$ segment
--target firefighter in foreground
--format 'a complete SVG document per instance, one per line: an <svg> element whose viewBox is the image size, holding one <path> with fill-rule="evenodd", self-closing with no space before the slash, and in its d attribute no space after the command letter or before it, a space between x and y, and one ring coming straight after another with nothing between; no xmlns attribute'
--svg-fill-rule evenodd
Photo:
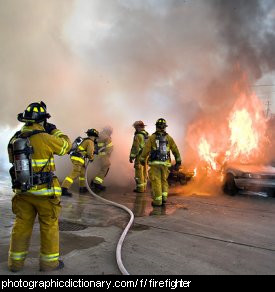
<svg viewBox="0 0 275 292"><path fill-rule="evenodd" d="M168 195L168 183L167 179L169 174L169 169L167 169L171 166L170 149L175 157L176 163L176 167L178 170L181 164L181 159L179 151L172 137L166 133L166 126L167 128L166 119L161 118L156 121L156 132L150 136L142 152L140 160L141 164L145 165L147 158L149 154L149 164L150 168L149 173L149 178L151 182L152 190L153 206L160 206L166 203Z"/></svg>
<svg viewBox="0 0 275 292"><path fill-rule="evenodd" d="M88 158L91 162L94 158L94 146L95 140L99 135L97 129L89 129L86 133L88 137L83 139L84 138L78 137L74 142L72 148L70 151L70 156L73 166L71 173L67 176L65 178L62 184L62 196L67 196L71 197L72 195L68 190L73 183L75 179L79 178L79 193L85 193L88 191L85 185L85 158Z"/></svg>
<svg viewBox="0 0 275 292"><path fill-rule="evenodd" d="M98 137L97 142L95 154L98 154L99 169L91 183L91 187L93 191L97 192L106 190L106 188L103 184L104 180L108 173L111 164L110 161L111 154L113 150L113 146L111 137L113 130L110 126L105 126L99 134L99 139Z"/></svg>
<svg viewBox="0 0 275 292"><path fill-rule="evenodd" d="M59 258L59 235L58 218L61 208L60 201L61 189L57 178L54 174L55 166L53 155L55 154L61 156L66 154L71 146L70 139L54 126L46 121L50 116L46 110L46 106L43 102L30 104L24 112L18 115L18 120L25 123L21 130L15 133L8 144L9 159L13 166L10 170L12 181L12 187L15 195L12 199L12 209L16 217L12 231L11 238L8 262L9 269L14 272L20 271L23 268L25 259L27 255L34 222L37 214L39 219L40 227L41 244L40 253L40 271L46 271L55 270L63 268L64 264Z"/></svg>
<svg viewBox="0 0 275 292"><path fill-rule="evenodd" d="M149 135L147 131L145 131L145 126L147 125L144 125L143 121L136 121L133 125L136 131L135 131L133 143L131 149L129 161L132 164L134 160L135 176L136 187L134 191L134 192L141 193L145 192L146 191L147 183L147 162L145 162L144 167L140 162L140 160L141 154Z"/></svg>

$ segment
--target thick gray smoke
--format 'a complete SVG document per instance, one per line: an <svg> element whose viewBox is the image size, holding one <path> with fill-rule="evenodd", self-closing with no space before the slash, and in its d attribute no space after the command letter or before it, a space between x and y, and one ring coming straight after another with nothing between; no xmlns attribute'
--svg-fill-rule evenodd
<svg viewBox="0 0 275 292"><path fill-rule="evenodd" d="M57 1L53 0L0 0L0 57L1 63L0 80L1 90L0 127L17 126L16 116L31 102L41 99L45 101L52 116L50 121L56 123L59 128L70 135L72 139L91 127L100 128L106 124L113 125L115 150L110 175L117 182L126 184L132 176L128 159L133 130L131 126L134 121L142 119L149 126L148 130L153 133L155 120L160 117L166 118L169 126L168 131L175 139L183 153L185 132L189 123L199 115L219 114L223 108L231 107L235 98L231 89L232 84L241 76L244 69L250 82L254 82L267 72L274 69L274 58L269 58L274 52L274 12L271 8L272 1L223 1L137 0L61 0ZM60 160L59 174L66 175L61 169L70 165L68 158ZM2 156L6 155L3 148Z"/></svg>

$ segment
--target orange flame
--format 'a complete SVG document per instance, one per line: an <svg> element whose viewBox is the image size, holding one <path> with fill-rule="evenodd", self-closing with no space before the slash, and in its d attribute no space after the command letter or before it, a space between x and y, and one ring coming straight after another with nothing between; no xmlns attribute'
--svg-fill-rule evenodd
<svg viewBox="0 0 275 292"><path fill-rule="evenodd" d="M259 136L256 129L255 129L253 124L252 117L246 109L241 109L233 112L232 117L229 122L229 127L231 131L231 135L230 139L231 143L231 149L230 153L232 153L233 160L239 156L243 156L247 159L253 150L258 150L259 140Z"/></svg>
<svg viewBox="0 0 275 292"><path fill-rule="evenodd" d="M202 138L199 144L198 149L200 158L208 163L213 170L216 170L217 168L217 164L215 160L216 156L217 158L217 153L211 152L209 143L207 141L205 138Z"/></svg>
<svg viewBox="0 0 275 292"><path fill-rule="evenodd" d="M191 125L188 134L188 141L193 145L197 145L197 154L196 171L202 168L207 175L214 173L217 174L222 178L222 174L225 164L234 162L245 163L258 161L263 159L262 155L264 154L266 126L267 122L265 117L262 103L255 94L248 94L241 93L229 114L224 113L224 117L219 122L214 119L209 121L204 118L197 120L195 124Z"/></svg>

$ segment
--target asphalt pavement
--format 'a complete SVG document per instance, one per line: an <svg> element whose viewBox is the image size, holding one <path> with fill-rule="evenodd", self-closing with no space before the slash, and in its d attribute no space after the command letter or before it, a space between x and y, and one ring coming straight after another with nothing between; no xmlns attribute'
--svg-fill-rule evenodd
<svg viewBox="0 0 275 292"><path fill-rule="evenodd" d="M275 274L275 198L239 195L232 197L223 194L218 191L211 193L193 192L182 186L171 187L169 199L165 207L152 208L151 203L150 193L138 194L132 192L132 186L125 188L109 186L106 192L100 195L105 198L121 203L133 210L135 217L134 223L125 240L122 250L122 257L124 265L130 274L139 275L214 275ZM58 271L52 272L48 274L85 275L120 274L115 257L116 244L129 218L124 211L100 202L88 194L79 195L75 187L73 198L62 198L62 213L60 219L60 252L65 264L65 269ZM7 259L10 235L14 218L11 209L11 193L8 186L1 184L0 189L0 212L1 216L0 227L0 275L7 275L12 274L7 267ZM40 243L38 222L36 220L28 256L23 270L17 274L23 275L28 274L41 274L38 263Z"/></svg>

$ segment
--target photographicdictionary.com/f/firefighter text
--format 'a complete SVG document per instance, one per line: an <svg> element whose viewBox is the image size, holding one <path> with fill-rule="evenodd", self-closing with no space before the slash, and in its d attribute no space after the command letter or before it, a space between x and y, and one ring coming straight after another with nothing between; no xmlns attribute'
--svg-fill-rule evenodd
<svg viewBox="0 0 275 292"><path fill-rule="evenodd" d="M106 289L115 288L165 288L173 290L179 288L189 288L191 285L191 281L180 279L173 279L158 280L151 278L141 278L133 280L88 280L80 279L76 280L72 279L64 280L59 279L41 280L25 280L20 278L21 279L7 279L1 281L1 290L11 289L16 288L23 288L31 290L39 288L43 289L54 288L102 288Z"/></svg>

